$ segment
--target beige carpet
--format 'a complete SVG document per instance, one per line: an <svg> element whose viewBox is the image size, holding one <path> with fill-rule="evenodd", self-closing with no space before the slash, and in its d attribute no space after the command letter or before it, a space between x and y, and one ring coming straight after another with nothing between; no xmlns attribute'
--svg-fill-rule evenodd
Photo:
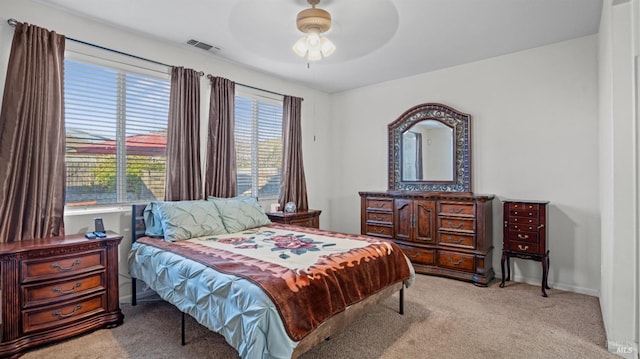
<svg viewBox="0 0 640 359"><path fill-rule="evenodd" d="M468 283L437 277L418 275L413 286L405 291L405 315L399 315L397 294L387 300L342 332L317 346L302 356L303 359L322 358L563 358L618 358L604 349L606 342L598 298L551 289L548 298L539 296L539 287L513 282L500 289L496 280L487 288L480 288ZM128 304L121 304L125 319L123 326L112 329L99 330L61 343L28 352L23 359L48 358L238 358L237 354L220 336L199 325L191 317L187 322L187 346L180 346L180 313L172 306L163 302L149 302L133 307Z"/></svg>

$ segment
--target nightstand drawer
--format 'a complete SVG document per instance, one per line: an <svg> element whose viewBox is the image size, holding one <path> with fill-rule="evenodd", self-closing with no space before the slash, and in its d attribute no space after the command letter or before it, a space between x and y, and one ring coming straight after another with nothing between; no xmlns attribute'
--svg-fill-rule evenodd
<svg viewBox="0 0 640 359"><path fill-rule="evenodd" d="M508 248L509 250L523 253L538 254L539 254L539 247L537 243L526 242L516 241L510 241L508 244Z"/></svg>
<svg viewBox="0 0 640 359"><path fill-rule="evenodd" d="M442 251L438 251L438 264L439 266L457 270L461 270L471 272L475 272L475 259L473 255L452 252Z"/></svg>
<svg viewBox="0 0 640 359"><path fill-rule="evenodd" d="M367 211L366 214L366 221L370 221L386 223L392 224L393 216L391 212L377 212Z"/></svg>
<svg viewBox="0 0 640 359"><path fill-rule="evenodd" d="M508 240L511 241L523 241L533 243L538 243L539 237L539 236L538 232L529 232L513 230L508 231Z"/></svg>
<svg viewBox="0 0 640 359"><path fill-rule="evenodd" d="M25 260L22 262L21 279L24 283L37 280L44 280L54 278L60 278L61 275L75 275L105 268L104 250L95 250L93 251L83 252L79 254L74 254L44 259L30 260Z"/></svg>
<svg viewBox="0 0 640 359"><path fill-rule="evenodd" d="M445 233L441 232L439 235L439 244L442 245L456 247L467 248L472 249L476 247L475 239L475 235L463 235L459 234Z"/></svg>
<svg viewBox="0 0 640 359"><path fill-rule="evenodd" d="M438 227L440 230L462 231L473 232L475 229L475 220L473 219L454 218L442 217L438 217Z"/></svg>
<svg viewBox="0 0 640 359"><path fill-rule="evenodd" d="M38 305L48 303L52 303L52 299L59 300L67 300L98 291L105 290L105 272L103 271L98 273L70 278L64 281L51 282L35 285L26 285L22 287L22 292L23 308L27 308Z"/></svg>
<svg viewBox="0 0 640 359"><path fill-rule="evenodd" d="M445 202L440 202L439 215L466 216L475 216L475 205L472 203L467 203Z"/></svg>
<svg viewBox="0 0 640 359"><path fill-rule="evenodd" d="M320 218L321 211L319 210L310 209L306 211L300 211L292 213L279 212L275 212L265 213L271 222L276 223L299 226L313 228L319 228L320 222Z"/></svg>
<svg viewBox="0 0 640 359"><path fill-rule="evenodd" d="M24 333L27 333L62 326L86 318L90 317L105 311L106 303L106 292L94 296L64 303L56 306L49 306L45 308L39 308L32 310L26 310L22 312L22 316Z"/></svg>
<svg viewBox="0 0 640 359"><path fill-rule="evenodd" d="M409 247L404 246L400 246L402 250L411 262L414 263L429 265L435 265L435 250L416 249Z"/></svg>

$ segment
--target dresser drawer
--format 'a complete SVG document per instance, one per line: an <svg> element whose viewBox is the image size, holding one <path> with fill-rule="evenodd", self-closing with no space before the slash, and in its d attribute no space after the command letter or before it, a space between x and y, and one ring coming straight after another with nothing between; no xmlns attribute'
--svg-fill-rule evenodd
<svg viewBox="0 0 640 359"><path fill-rule="evenodd" d="M471 235L458 234L439 232L439 244L441 245L448 246L465 248L474 249L476 245L475 236Z"/></svg>
<svg viewBox="0 0 640 359"><path fill-rule="evenodd" d="M508 218L509 223L527 225L525 224L533 225L537 225L539 224L539 220L537 216L535 217L518 217L512 216Z"/></svg>
<svg viewBox="0 0 640 359"><path fill-rule="evenodd" d="M58 305L22 311L23 330L25 334L31 332L63 326L76 321L93 316L100 313L105 312L106 300L106 292L102 292L93 296L62 303Z"/></svg>
<svg viewBox="0 0 640 359"><path fill-rule="evenodd" d="M513 202L508 204L508 206L509 210L524 211L539 211L540 205L541 204L531 203L523 203Z"/></svg>
<svg viewBox="0 0 640 359"><path fill-rule="evenodd" d="M411 262L413 263L429 265L435 265L435 250L418 249L410 247L404 246L400 246L402 250Z"/></svg>
<svg viewBox="0 0 640 359"><path fill-rule="evenodd" d="M366 214L366 219L367 221L371 221L391 224L393 219L393 216L391 212L377 212L367 211Z"/></svg>
<svg viewBox="0 0 640 359"><path fill-rule="evenodd" d="M475 204L471 203L448 202L444 202L440 202L439 214L447 216L451 215L454 216L475 216Z"/></svg>
<svg viewBox="0 0 640 359"><path fill-rule="evenodd" d="M24 260L22 263L21 279L24 283L37 280L44 280L54 278L60 278L61 275L75 275L105 268L105 252L101 249L97 250L43 259Z"/></svg>
<svg viewBox="0 0 640 359"><path fill-rule="evenodd" d="M438 217L438 229L448 231L448 230L457 231L461 231L474 232L475 228L475 220L473 219L456 218L442 217Z"/></svg>
<svg viewBox="0 0 640 359"><path fill-rule="evenodd" d="M54 298L56 301L69 300L84 295L99 291L105 290L106 286L105 279L105 271L84 276L79 276L60 281L53 282L51 281L36 285L26 285L22 287L22 308L27 308L47 303L51 303Z"/></svg>
<svg viewBox="0 0 640 359"><path fill-rule="evenodd" d="M366 226L366 235L370 235L379 237L392 238L393 236L393 228L389 226L385 226L368 224Z"/></svg>
<svg viewBox="0 0 640 359"><path fill-rule="evenodd" d="M537 232L529 232L513 230L509 230L511 231L508 231L508 237L509 241L521 241L533 243L538 243L539 237L539 233Z"/></svg>
<svg viewBox="0 0 640 359"><path fill-rule="evenodd" d="M538 243L527 242L519 241L509 241L508 246L509 250L523 253L538 254L539 254L539 248Z"/></svg>
<svg viewBox="0 0 640 359"><path fill-rule="evenodd" d="M517 224L512 223L508 224L508 229L511 231L526 231L533 232L538 230L538 225L521 224Z"/></svg>
<svg viewBox="0 0 640 359"><path fill-rule="evenodd" d="M538 211L530 210L510 210L509 213L511 217L538 217L539 212Z"/></svg>
<svg viewBox="0 0 640 359"><path fill-rule="evenodd" d="M393 199L389 198L367 198L366 201L366 205L368 210L370 209L383 211L392 211L393 209Z"/></svg>
<svg viewBox="0 0 640 359"><path fill-rule="evenodd" d="M444 251L438 251L438 266L452 269L473 272L475 271L475 259L473 255Z"/></svg>

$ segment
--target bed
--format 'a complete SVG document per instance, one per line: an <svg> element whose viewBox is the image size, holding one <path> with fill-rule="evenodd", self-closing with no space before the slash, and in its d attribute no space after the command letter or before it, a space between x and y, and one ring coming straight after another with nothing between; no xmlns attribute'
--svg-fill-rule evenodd
<svg viewBox="0 0 640 359"><path fill-rule="evenodd" d="M372 237L345 234L310 228L270 223L256 200L238 198L228 199L210 199L200 201L158 202L132 205L132 247L129 253L129 267L132 280L132 305L136 305L136 281L141 280L164 300L176 306L183 314L182 326L184 343L184 314L192 315L198 323L224 336L225 340L238 351L241 358L295 358L342 329L387 297L399 292L399 312L403 314L403 290L411 284L415 274L409 261L394 243Z"/></svg>

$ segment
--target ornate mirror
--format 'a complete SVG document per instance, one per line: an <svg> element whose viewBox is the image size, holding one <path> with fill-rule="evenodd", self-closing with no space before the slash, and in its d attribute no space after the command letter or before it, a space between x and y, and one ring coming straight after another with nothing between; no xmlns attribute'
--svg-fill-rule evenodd
<svg viewBox="0 0 640 359"><path fill-rule="evenodd" d="M389 190L396 190L455 192L471 192L470 140L470 115L459 112L445 105L433 103L428 103L413 107L404 113L388 126L389 144Z"/></svg>

